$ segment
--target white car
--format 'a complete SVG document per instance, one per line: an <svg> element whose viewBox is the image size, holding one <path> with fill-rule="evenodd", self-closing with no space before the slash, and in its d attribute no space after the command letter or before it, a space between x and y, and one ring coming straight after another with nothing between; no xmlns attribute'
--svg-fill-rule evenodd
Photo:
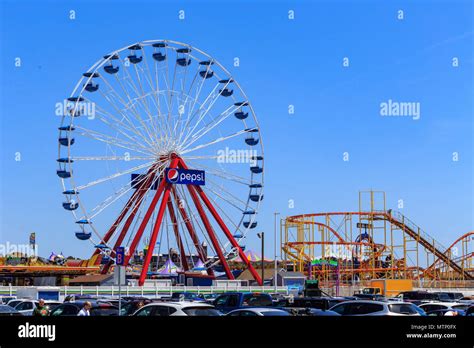
<svg viewBox="0 0 474 348"><path fill-rule="evenodd" d="M419 307L423 309L426 312L430 312L435 310L450 309L466 310L470 305L466 303L450 302L430 302L428 303L424 303L419 305Z"/></svg>
<svg viewBox="0 0 474 348"><path fill-rule="evenodd" d="M13 308L17 307L15 306L22 302L28 299L20 299L14 298L16 299L12 299L7 302L7 305Z"/></svg>
<svg viewBox="0 0 474 348"><path fill-rule="evenodd" d="M34 310L37 306L38 302L37 300L23 300L14 307L18 312L22 313L22 315L26 316L30 316L32 315Z"/></svg>
<svg viewBox="0 0 474 348"><path fill-rule="evenodd" d="M424 312L414 304L407 302L387 302L367 300L357 300L353 301L348 301L337 304L329 309L343 316L417 316L424 315Z"/></svg>
<svg viewBox="0 0 474 348"><path fill-rule="evenodd" d="M226 314L226 316L243 316L247 317L251 316L255 317L256 316L292 316L286 311L275 308L269 307L263 307L261 308L243 308L234 310Z"/></svg>
<svg viewBox="0 0 474 348"><path fill-rule="evenodd" d="M14 308L23 315L26 316L32 316L34 310L37 306L39 301L37 300L23 300L23 301L17 304ZM54 301L45 301L45 305L48 307L55 305L60 304L60 302Z"/></svg>
<svg viewBox="0 0 474 348"><path fill-rule="evenodd" d="M151 303L137 310L132 316L221 316L222 314L211 305L205 303L193 302L187 302L184 301L180 302L157 302Z"/></svg>
<svg viewBox="0 0 474 348"><path fill-rule="evenodd" d="M474 304L474 296L467 296L465 297L464 297L458 300L459 303L471 305Z"/></svg>

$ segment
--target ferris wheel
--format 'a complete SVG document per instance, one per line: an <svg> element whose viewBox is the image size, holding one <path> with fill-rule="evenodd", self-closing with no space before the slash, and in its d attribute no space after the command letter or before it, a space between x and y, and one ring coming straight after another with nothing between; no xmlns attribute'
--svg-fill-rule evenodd
<svg viewBox="0 0 474 348"><path fill-rule="evenodd" d="M189 45L169 40L153 40L136 43L107 54L84 73L65 102L58 140L58 175L62 182L64 198L63 207L74 215L77 227L76 238L90 243L94 251L90 261L101 266L104 273L114 264L116 247L126 247L125 264L134 264L139 250L147 250L141 264L139 284L143 284L149 271L153 253L165 253L176 249L183 272L192 270L197 259L211 277L217 269L223 270L228 279L234 279L228 261L240 256L260 285L262 280L244 255L246 237L257 227L257 212L263 197L263 149L259 126L250 102L238 83L218 61L202 51Z"/></svg>

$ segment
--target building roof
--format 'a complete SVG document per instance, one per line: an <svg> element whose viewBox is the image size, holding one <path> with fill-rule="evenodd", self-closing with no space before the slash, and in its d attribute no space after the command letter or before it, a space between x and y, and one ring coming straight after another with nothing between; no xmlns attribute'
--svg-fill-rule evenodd
<svg viewBox="0 0 474 348"><path fill-rule="evenodd" d="M282 277L291 277L296 278L294 277L301 278L301 277L305 278L305 275L301 272L291 272L283 270L281 270L277 273Z"/></svg>
<svg viewBox="0 0 474 348"><path fill-rule="evenodd" d="M237 280L254 280L254 278L250 271L247 269L241 273L237 278ZM264 278L267 279L272 279L274 276L274 269L270 268L264 268ZM261 273L261 268L255 268L256 272L261 276L262 272Z"/></svg>
<svg viewBox="0 0 474 348"><path fill-rule="evenodd" d="M85 275L77 277L69 281L70 286L71 285L83 283L95 283L99 284L106 281L110 280L113 276L112 274L88 274L90 275Z"/></svg>

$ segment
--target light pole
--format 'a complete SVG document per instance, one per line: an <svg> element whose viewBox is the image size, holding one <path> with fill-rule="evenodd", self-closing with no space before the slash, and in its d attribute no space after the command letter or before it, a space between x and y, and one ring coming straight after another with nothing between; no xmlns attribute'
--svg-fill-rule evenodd
<svg viewBox="0 0 474 348"><path fill-rule="evenodd" d="M275 212L274 215L274 279L274 288L275 294L277 291L277 269L278 265L277 258L277 216L281 213Z"/></svg>
<svg viewBox="0 0 474 348"><path fill-rule="evenodd" d="M262 286L264 286L264 232L260 232L262 233L258 233L257 235L261 240L261 270Z"/></svg>

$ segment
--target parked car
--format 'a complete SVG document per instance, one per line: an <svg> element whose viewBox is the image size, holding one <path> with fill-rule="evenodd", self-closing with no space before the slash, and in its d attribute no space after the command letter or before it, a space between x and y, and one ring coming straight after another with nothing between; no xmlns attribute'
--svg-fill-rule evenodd
<svg viewBox="0 0 474 348"><path fill-rule="evenodd" d="M51 311L50 316L76 316L83 307L85 302L86 301L78 301L76 302L68 302L61 304ZM118 307L107 303L100 303L89 301L92 305L90 312L90 316L118 316Z"/></svg>
<svg viewBox="0 0 474 348"><path fill-rule="evenodd" d="M308 308L286 307L281 307L279 308L286 311L290 314L294 316L340 316L340 314L330 310L319 309L315 308Z"/></svg>
<svg viewBox="0 0 474 348"><path fill-rule="evenodd" d="M338 304L329 309L343 316L419 316L425 314L415 305L408 302L387 302L367 300L358 300L354 301L349 301Z"/></svg>
<svg viewBox="0 0 474 348"><path fill-rule="evenodd" d="M34 310L37 306L38 305L38 301L36 300L24 300L20 302L13 308L25 316L30 316L32 315Z"/></svg>
<svg viewBox="0 0 474 348"><path fill-rule="evenodd" d="M201 295L191 292L174 292L171 297L171 301L187 301L206 302L205 298Z"/></svg>
<svg viewBox="0 0 474 348"><path fill-rule="evenodd" d="M213 304L214 300L221 294L217 293L211 293L209 294L204 294L203 296L206 302L210 304Z"/></svg>
<svg viewBox="0 0 474 348"><path fill-rule="evenodd" d="M467 297L463 297L458 300L459 303L465 303L470 304L468 305L474 304L474 296L465 296Z"/></svg>
<svg viewBox="0 0 474 348"><path fill-rule="evenodd" d="M230 292L219 295L213 303L216 308L221 312L226 313L236 309L242 308L255 307L272 307L273 305L272 297L268 294L262 293L255 293L245 292L241 293L237 292Z"/></svg>
<svg viewBox="0 0 474 348"><path fill-rule="evenodd" d="M13 308L17 307L15 306L22 302L26 300L27 299L14 299L10 300L7 304L9 306Z"/></svg>
<svg viewBox="0 0 474 348"><path fill-rule="evenodd" d="M138 305L143 304L143 306L149 304L153 302L153 300L147 299L134 299L136 300L131 300L122 302L120 313L121 316L129 316L134 314L137 310L142 308Z"/></svg>
<svg viewBox="0 0 474 348"><path fill-rule="evenodd" d="M288 298L278 303L278 306L288 307L303 308L312 308L326 310L330 308L339 303L345 302L349 300L344 297L296 297L291 299Z"/></svg>
<svg viewBox="0 0 474 348"><path fill-rule="evenodd" d="M450 309L464 310L468 308L469 306L470 305L464 303L450 302L431 302L427 303L423 303L418 306L423 309L426 313L437 310Z"/></svg>
<svg viewBox="0 0 474 348"><path fill-rule="evenodd" d="M0 307L0 316L22 316L23 314L18 311L10 306L3 304L1 304Z"/></svg>
<svg viewBox="0 0 474 348"><path fill-rule="evenodd" d="M474 316L474 305L470 305L465 311L465 315L468 316Z"/></svg>
<svg viewBox="0 0 474 348"><path fill-rule="evenodd" d="M431 301L437 301L438 299L438 295L425 291L405 291L407 292L402 292L398 295L394 297L403 300L401 301L408 302L413 303L413 304L417 305Z"/></svg>
<svg viewBox="0 0 474 348"><path fill-rule="evenodd" d="M134 316L221 316L222 314L211 305L205 303L193 302L188 302L183 301L179 302L156 302L148 304L141 308L132 315Z"/></svg>
<svg viewBox="0 0 474 348"><path fill-rule="evenodd" d="M443 302L455 302L464 297L462 293L450 292L436 292L434 294L437 296L437 300Z"/></svg>
<svg viewBox="0 0 474 348"><path fill-rule="evenodd" d="M354 294L354 298L355 297L358 299L368 300L379 301L385 301L387 300L385 296L378 294L365 294L362 293L358 294Z"/></svg>
<svg viewBox="0 0 474 348"><path fill-rule="evenodd" d="M282 294L278 293L273 293L272 295L271 293L272 300L274 305L278 306L280 303L284 303L286 300L286 296Z"/></svg>
<svg viewBox="0 0 474 348"><path fill-rule="evenodd" d="M16 296L0 296L0 304L4 304L7 305L9 301L17 299L16 298Z"/></svg>
<svg viewBox="0 0 474 348"><path fill-rule="evenodd" d="M32 316L34 311L39 305L39 301L37 300L26 300L21 302L15 306L15 309L21 313L25 316ZM44 303L45 307L50 311L57 307L57 306L61 305L61 302L50 300L45 300Z"/></svg>
<svg viewBox="0 0 474 348"><path fill-rule="evenodd" d="M429 311L426 312L426 315L429 316L463 316L465 315L465 311L457 309L447 308L443 308L445 309L440 309Z"/></svg>
<svg viewBox="0 0 474 348"><path fill-rule="evenodd" d="M242 308L231 311L225 315L234 317L237 316L247 317L252 316L250 317L261 316L291 316L291 314L286 311L275 308L269 307L265 307L257 308L259 307L253 308Z"/></svg>

